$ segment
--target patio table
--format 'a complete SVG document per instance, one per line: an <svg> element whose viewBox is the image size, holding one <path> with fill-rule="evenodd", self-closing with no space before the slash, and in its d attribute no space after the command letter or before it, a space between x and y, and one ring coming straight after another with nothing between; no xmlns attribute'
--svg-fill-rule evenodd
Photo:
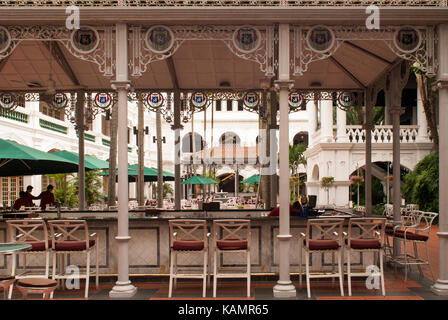
<svg viewBox="0 0 448 320"><path fill-rule="evenodd" d="M11 254L18 251L24 251L29 249L32 247L31 244L26 244L6 243L0 243L0 254Z"/></svg>

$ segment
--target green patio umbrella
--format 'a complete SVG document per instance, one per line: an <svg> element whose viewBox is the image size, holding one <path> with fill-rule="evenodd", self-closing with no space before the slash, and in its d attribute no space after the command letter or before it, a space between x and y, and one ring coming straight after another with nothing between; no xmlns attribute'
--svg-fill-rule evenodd
<svg viewBox="0 0 448 320"><path fill-rule="evenodd" d="M182 184L186 185L187 184L216 184L219 182L217 181L207 177L198 176L194 176L190 178L181 183Z"/></svg>
<svg viewBox="0 0 448 320"><path fill-rule="evenodd" d="M240 182L243 183L254 184L258 184L260 180L260 178L258 174L255 174L250 177Z"/></svg>
<svg viewBox="0 0 448 320"><path fill-rule="evenodd" d="M155 168L150 168L144 167L144 181L147 182L152 182L157 181L157 169ZM128 167L128 182L135 182L137 181L138 173L138 165L132 165ZM174 175L171 173L163 171L163 181L174 181ZM99 174L103 176L107 176L109 175L109 171L108 170L101 173ZM118 181L118 168L116 171L117 179Z"/></svg>
<svg viewBox="0 0 448 320"><path fill-rule="evenodd" d="M110 162L99 159L96 158L91 156L85 155L85 165L86 169L98 170L103 169L108 169L109 167L109 163ZM65 151L60 151L52 153L53 154L61 157L67 160L73 161L77 163L79 163L79 155L76 153L67 151L63 150Z"/></svg>
<svg viewBox="0 0 448 320"><path fill-rule="evenodd" d="M11 176L34 175L48 174L65 173L78 172L78 163L75 161L68 160L54 154L45 152L29 147L7 140L0 139L0 177Z"/></svg>

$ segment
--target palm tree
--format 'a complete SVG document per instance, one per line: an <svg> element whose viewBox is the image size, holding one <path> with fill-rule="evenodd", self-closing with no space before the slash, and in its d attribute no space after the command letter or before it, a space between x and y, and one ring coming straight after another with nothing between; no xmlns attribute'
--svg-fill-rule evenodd
<svg viewBox="0 0 448 320"><path fill-rule="evenodd" d="M107 200L108 206L114 206L116 202L115 203L116 195L116 178L117 156L117 142L118 120L118 116L114 116L118 113L118 104L116 104L112 107L111 112L110 138L109 161L109 169L108 192L108 196Z"/></svg>
<svg viewBox="0 0 448 320"><path fill-rule="evenodd" d="M289 163L291 171L291 175L293 179L297 181L297 194L301 193L300 192L300 183L298 170L300 165L302 165L306 166L307 162L306 157L305 159L304 152L306 151L307 147L304 143L300 143L296 145L290 145L289 148ZM294 188L296 186L295 182L294 184ZM295 191L294 189L293 192Z"/></svg>

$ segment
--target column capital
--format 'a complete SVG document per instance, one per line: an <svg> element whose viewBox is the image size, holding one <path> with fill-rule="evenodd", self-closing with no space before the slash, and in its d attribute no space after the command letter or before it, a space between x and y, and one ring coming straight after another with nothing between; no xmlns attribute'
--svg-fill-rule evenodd
<svg viewBox="0 0 448 320"><path fill-rule="evenodd" d="M293 88L294 84L294 80L286 79L280 79L274 81L274 87L276 91L278 91L282 89L286 89L289 90Z"/></svg>
<svg viewBox="0 0 448 320"><path fill-rule="evenodd" d="M114 80L112 81L111 82L111 86L113 90L117 90L122 89L129 90L131 86L130 83L132 83L128 80L125 81L121 80Z"/></svg>
<svg viewBox="0 0 448 320"><path fill-rule="evenodd" d="M179 124L180 125L173 124L172 126L171 124L171 129L174 130L181 129L181 131L184 127L183 125Z"/></svg>

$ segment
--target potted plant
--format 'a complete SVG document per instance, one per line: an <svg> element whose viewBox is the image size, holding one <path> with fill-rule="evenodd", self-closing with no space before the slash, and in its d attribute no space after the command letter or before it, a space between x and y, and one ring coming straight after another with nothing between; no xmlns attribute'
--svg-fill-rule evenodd
<svg viewBox="0 0 448 320"><path fill-rule="evenodd" d="M321 185L327 192L327 204L329 204L329 188L333 185L334 181L334 177L330 176L326 177L322 177L321 181Z"/></svg>
<svg viewBox="0 0 448 320"><path fill-rule="evenodd" d="M360 195L359 188L361 183L364 182L364 177L361 175L354 175L350 177L350 183L352 184L356 184L357 186L357 205L358 207L360 203L359 199Z"/></svg>

